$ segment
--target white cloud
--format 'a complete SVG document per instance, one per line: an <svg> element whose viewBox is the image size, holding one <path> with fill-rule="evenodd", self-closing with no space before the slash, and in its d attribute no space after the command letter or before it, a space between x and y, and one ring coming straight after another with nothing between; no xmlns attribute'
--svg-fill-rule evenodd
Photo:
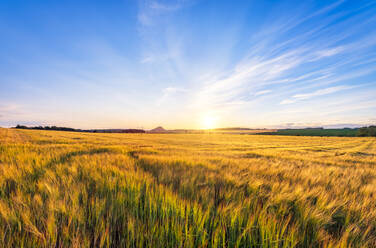
<svg viewBox="0 0 376 248"><path fill-rule="evenodd" d="M193 75L188 82L184 81L184 89L168 87L163 90L158 102L159 104L173 102L183 94L190 97L186 105L194 112L207 111L226 111L230 113L237 110L258 111L251 108L257 104L273 108L289 108L285 105L313 98L315 102L320 103L320 96L328 95L351 88L348 84L365 83L361 81L350 82L350 79L356 79L372 72L373 68L356 68L352 65L364 62L364 55L350 56L356 52L362 52L376 42L371 38L366 47L364 43L372 34L363 35L358 38L348 39L350 37L357 37L358 28L354 24L357 19L357 14L344 19L345 13L339 12L322 16L323 13L329 13L345 1L340 0L310 15L290 18L285 18L285 22L267 26L271 23L266 23L265 28L249 42L249 51L234 64L233 57L224 58L227 62L225 69L208 70L198 75ZM166 67L172 68L174 75L191 73L191 63L201 63L196 61L186 61L185 53L186 45L183 38L183 45L177 46L179 40L176 36L167 45L163 43L167 33L160 32L157 38L162 38L162 45L156 49L148 49L141 63L163 62ZM144 12L154 20L163 15L179 10L183 5L165 5L158 2L149 2ZM320 18L320 22L316 22L315 27L310 24L311 20ZM152 34L148 41L152 44L154 38ZM266 104L260 103L265 100L270 102ZM169 31L173 30L168 23ZM335 84L341 84L341 86L332 86ZM347 30L341 27L350 27ZM216 60L211 62L216 65ZM370 63L374 62L371 57Z"/></svg>
<svg viewBox="0 0 376 248"><path fill-rule="evenodd" d="M351 36L355 37L360 28L354 24L359 16L356 14L349 18L341 20L345 13L340 12L323 16L321 14L331 12L345 1L340 0L306 17L292 18L293 22L287 17L285 23L281 22L275 25L267 26L258 34L254 35L255 39L250 45L248 53L224 75L206 77L201 88L196 89L196 95L193 106L211 109L230 105L241 102L245 104L250 104L249 97L249 92L254 92L253 96L264 95L269 99L273 99L278 104L284 105L312 98L330 94L351 88L349 80L361 77L372 72L373 68L361 69L351 66L355 63L362 61L363 55L354 57L349 55L363 50L370 46L358 46L374 34L371 33L358 39L345 39ZM308 20L320 18L320 25L309 28ZM285 34L296 28L302 30L294 36ZM301 93L313 88L318 89L308 93ZM272 95L267 88L274 86ZM335 83L340 83L342 86L331 86ZM262 86L265 90L258 91ZM350 29L343 29L344 25ZM368 44L374 44L373 40ZM332 60L324 60L330 57ZM325 62L325 68L321 64Z"/></svg>
<svg viewBox="0 0 376 248"><path fill-rule="evenodd" d="M189 90L184 88L172 87L167 87L162 90L162 95L157 101L157 105L159 106L163 104L164 103L168 102L169 99L177 96L180 94L184 94L188 92L189 92Z"/></svg>
<svg viewBox="0 0 376 248"><path fill-rule="evenodd" d="M24 106L20 105L21 104L9 103L0 104L0 118L7 119L9 119L9 121L12 117L17 116L24 114Z"/></svg>
<svg viewBox="0 0 376 248"><path fill-rule="evenodd" d="M0 112L12 112L17 110L20 109L20 105L18 104L9 103L5 104L0 104Z"/></svg>
<svg viewBox="0 0 376 248"><path fill-rule="evenodd" d="M323 50L319 51L316 53L316 57L311 60L312 61L318 60L324 58L333 56L338 54L344 51L345 49L346 48L339 46L341 47L337 47Z"/></svg>
<svg viewBox="0 0 376 248"><path fill-rule="evenodd" d="M290 99L286 99L280 102L281 105L294 103L295 101Z"/></svg>
<svg viewBox="0 0 376 248"><path fill-rule="evenodd" d="M152 17L145 12L140 12L138 15L138 20L141 25L146 26L151 26L153 23Z"/></svg>
<svg viewBox="0 0 376 248"><path fill-rule="evenodd" d="M188 2L186 1L174 1L167 3L163 3L160 1L153 1L148 0L144 1L140 1L138 16L138 20L141 25L144 26L152 26L155 24L155 20L159 17L163 15L177 11L185 6Z"/></svg>
<svg viewBox="0 0 376 248"><path fill-rule="evenodd" d="M170 4L162 3L157 1L153 1L149 4L149 8L154 9L160 11L166 12L173 11L180 9L182 6L182 2L180 1L175 2L177 3Z"/></svg>
<svg viewBox="0 0 376 248"><path fill-rule="evenodd" d="M163 93L166 94L171 94L179 92L186 92L187 90L188 89L173 87L168 87L164 89L163 88Z"/></svg>
<svg viewBox="0 0 376 248"><path fill-rule="evenodd" d="M301 100L306 100L314 97L321 96L334 93L339 91L354 88L350 86L334 86L336 87L331 87L323 89L320 89L313 92L301 94L297 94L292 96L292 98L281 101L280 104L289 104L294 103Z"/></svg>
<svg viewBox="0 0 376 248"><path fill-rule="evenodd" d="M271 92L271 90L261 90L263 91L259 91L253 94L256 96L263 95Z"/></svg>
<svg viewBox="0 0 376 248"><path fill-rule="evenodd" d="M140 62L143 63L150 63L154 61L156 59L152 56L144 56L146 57L142 58Z"/></svg>
<svg viewBox="0 0 376 248"><path fill-rule="evenodd" d="M333 87L322 89L320 89L316 91L309 93L301 94L297 94L293 96L293 98L298 99L308 99L317 96L319 96L333 93L338 91L353 88L349 86L335 86L337 87Z"/></svg>

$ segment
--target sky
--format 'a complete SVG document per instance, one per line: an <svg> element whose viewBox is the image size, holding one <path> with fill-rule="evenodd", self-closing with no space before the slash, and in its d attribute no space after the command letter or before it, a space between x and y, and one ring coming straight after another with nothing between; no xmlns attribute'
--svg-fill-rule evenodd
<svg viewBox="0 0 376 248"><path fill-rule="evenodd" d="M172 129L180 128L245 127L255 128L286 127L350 127L376 124L376 1L369 0L303 1L261 1L179 0L173 1L151 0L130 1L124 0L93 1L73 0L1 0L0 8L0 126L6 127L18 124L29 125L53 125L80 128L152 128L159 126Z"/></svg>

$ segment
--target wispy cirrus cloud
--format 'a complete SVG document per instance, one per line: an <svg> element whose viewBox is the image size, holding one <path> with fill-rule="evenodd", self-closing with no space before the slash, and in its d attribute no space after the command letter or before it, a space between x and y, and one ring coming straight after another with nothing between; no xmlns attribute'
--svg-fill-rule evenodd
<svg viewBox="0 0 376 248"><path fill-rule="evenodd" d="M253 94L256 96L258 96L267 94L271 92L271 90L260 90L262 91L258 91Z"/></svg>
<svg viewBox="0 0 376 248"><path fill-rule="evenodd" d="M346 37L357 35L357 29L351 28L345 31L337 31L339 27L360 20L358 15L345 19L346 13L338 13L321 17L341 5L345 1L338 1L309 15L294 18L285 22L272 23L266 28L273 31L262 30L249 44L249 51L229 68L219 74L209 72L205 75L192 75L193 84L184 87L190 90L191 103L186 105L191 109L209 109L244 108L258 102L251 97L264 95L261 101L272 97L276 104L301 101L304 97L296 97L299 93L322 87L316 94L323 95L329 95L330 93L322 94L328 89L338 89L332 84L341 84L344 88L350 79L364 76L370 71L349 69L351 63L356 63L364 60L364 51L376 42L370 42L366 45L358 46L358 44L370 37L372 33L347 41ZM152 49L148 48L141 62L146 64L155 63L164 63L174 75L179 75L180 71L190 72L184 54L185 44L174 38L158 35L158 39L164 38L160 44L162 49ZM144 10L154 12L155 16L172 13L182 8L181 2L166 6L149 2ZM358 57L349 56L356 51L362 55ZM157 44L153 35L148 38L149 41L153 40L153 45ZM160 99L168 99L164 90ZM318 26L316 19L321 19ZM311 24L312 19L315 25Z"/></svg>
<svg viewBox="0 0 376 248"><path fill-rule="evenodd" d="M155 10L160 11L166 12L173 11L180 9L183 5L183 1L176 1L176 2L171 4L163 3L155 1L151 1L149 5L150 8Z"/></svg>
<svg viewBox="0 0 376 248"><path fill-rule="evenodd" d="M342 5L346 1L338 1L306 17L298 18L294 17L293 21L271 25L270 31L264 30L253 36L258 38L249 43L249 52L224 74L219 77L214 76L206 79L201 88L197 89L195 100L193 105L213 109L230 107L232 113L235 108L256 112L252 106L262 104L262 101L270 101L264 104L270 106L275 102L275 108L280 108L276 105L286 105L310 99L316 101L318 105L323 105L322 96L331 96L340 91L345 93L356 86L368 82L366 76L373 73L374 69L370 67L357 67L353 65L367 61L374 62L370 52L376 44L376 40L373 38L376 32L363 33L362 31L370 28L371 22L376 25L376 20L370 21L371 12L359 12L350 16L348 12L337 12L328 15L322 16ZM252 99L250 96L264 95L263 99L258 100ZM292 114L290 118L296 118ZM243 104L232 104L241 102Z"/></svg>
<svg viewBox="0 0 376 248"><path fill-rule="evenodd" d="M0 57L0 113L2 123L15 123L20 119L42 122L46 120L81 127L138 126L140 122L150 125L167 123L171 127L198 127L193 125L194 120L206 114L218 115L219 126L264 126L281 123L310 124L318 120L322 123L350 123L352 119L360 123L365 123L376 116L375 102L376 88L376 1L329 0L325 1L215 1L193 0L138 0L104 5L98 13L97 6L81 3L89 11L81 12L72 19L70 5L64 10L51 1L47 4L54 13L46 17L36 5L29 5L17 18L11 15L4 16L4 21L10 24L3 28L2 51L4 55ZM10 8L18 9L17 4L9 3ZM33 24L44 24L41 28ZM20 25L20 17L25 25ZM28 40L26 45L21 40Z"/></svg>
<svg viewBox="0 0 376 248"><path fill-rule="evenodd" d="M179 97L181 100L182 95L185 94L189 93L189 90L184 88L172 87L167 87L162 90L162 95L157 101L157 105L160 106L163 104L170 102L171 98L174 98Z"/></svg>
<svg viewBox="0 0 376 248"><path fill-rule="evenodd" d="M348 86L334 86L336 87L331 87L317 90L309 93L305 93L293 95L291 98L281 101L280 104L289 104L297 102L302 100L306 100L311 98L326 95L331 94L336 92L353 88L354 87Z"/></svg>
<svg viewBox="0 0 376 248"><path fill-rule="evenodd" d="M330 57L338 54L344 51L345 49L344 47L338 46L340 47L329 48L324 50L318 51L316 53L316 57L311 60L312 61L318 60L326 57Z"/></svg>
<svg viewBox="0 0 376 248"><path fill-rule="evenodd" d="M180 0L165 2L167 1L149 0L141 0L139 4L139 10L137 18L138 18L139 23L143 26L152 26L156 24L157 19L164 15L173 13L173 12L177 11L185 6L190 2L188 1Z"/></svg>
<svg viewBox="0 0 376 248"><path fill-rule="evenodd" d="M20 104L8 103L0 103L0 113L1 117L12 116L17 115L21 113L21 108L22 108Z"/></svg>

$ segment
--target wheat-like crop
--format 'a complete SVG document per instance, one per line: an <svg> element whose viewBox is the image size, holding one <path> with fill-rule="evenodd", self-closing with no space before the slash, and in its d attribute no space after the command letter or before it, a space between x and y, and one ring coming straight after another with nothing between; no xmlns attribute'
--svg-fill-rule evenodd
<svg viewBox="0 0 376 248"><path fill-rule="evenodd" d="M101 134L48 131L0 129L0 246L5 247L376 247L376 138L302 137L228 134Z"/></svg>

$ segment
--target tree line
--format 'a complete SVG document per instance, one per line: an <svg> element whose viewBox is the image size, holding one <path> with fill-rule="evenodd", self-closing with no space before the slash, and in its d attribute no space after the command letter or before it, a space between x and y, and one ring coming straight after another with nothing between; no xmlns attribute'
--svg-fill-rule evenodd
<svg viewBox="0 0 376 248"><path fill-rule="evenodd" d="M17 126L13 128L20 129L25 129L44 130L48 130L63 131L80 132L84 132L103 133L145 133L145 130L139 129L93 129L87 130L71 128L67 127L47 126L41 126L29 127L22 125L17 125Z"/></svg>
<svg viewBox="0 0 376 248"><path fill-rule="evenodd" d="M370 126L368 127L363 127L358 129L357 136L362 137L376 137L376 126Z"/></svg>

